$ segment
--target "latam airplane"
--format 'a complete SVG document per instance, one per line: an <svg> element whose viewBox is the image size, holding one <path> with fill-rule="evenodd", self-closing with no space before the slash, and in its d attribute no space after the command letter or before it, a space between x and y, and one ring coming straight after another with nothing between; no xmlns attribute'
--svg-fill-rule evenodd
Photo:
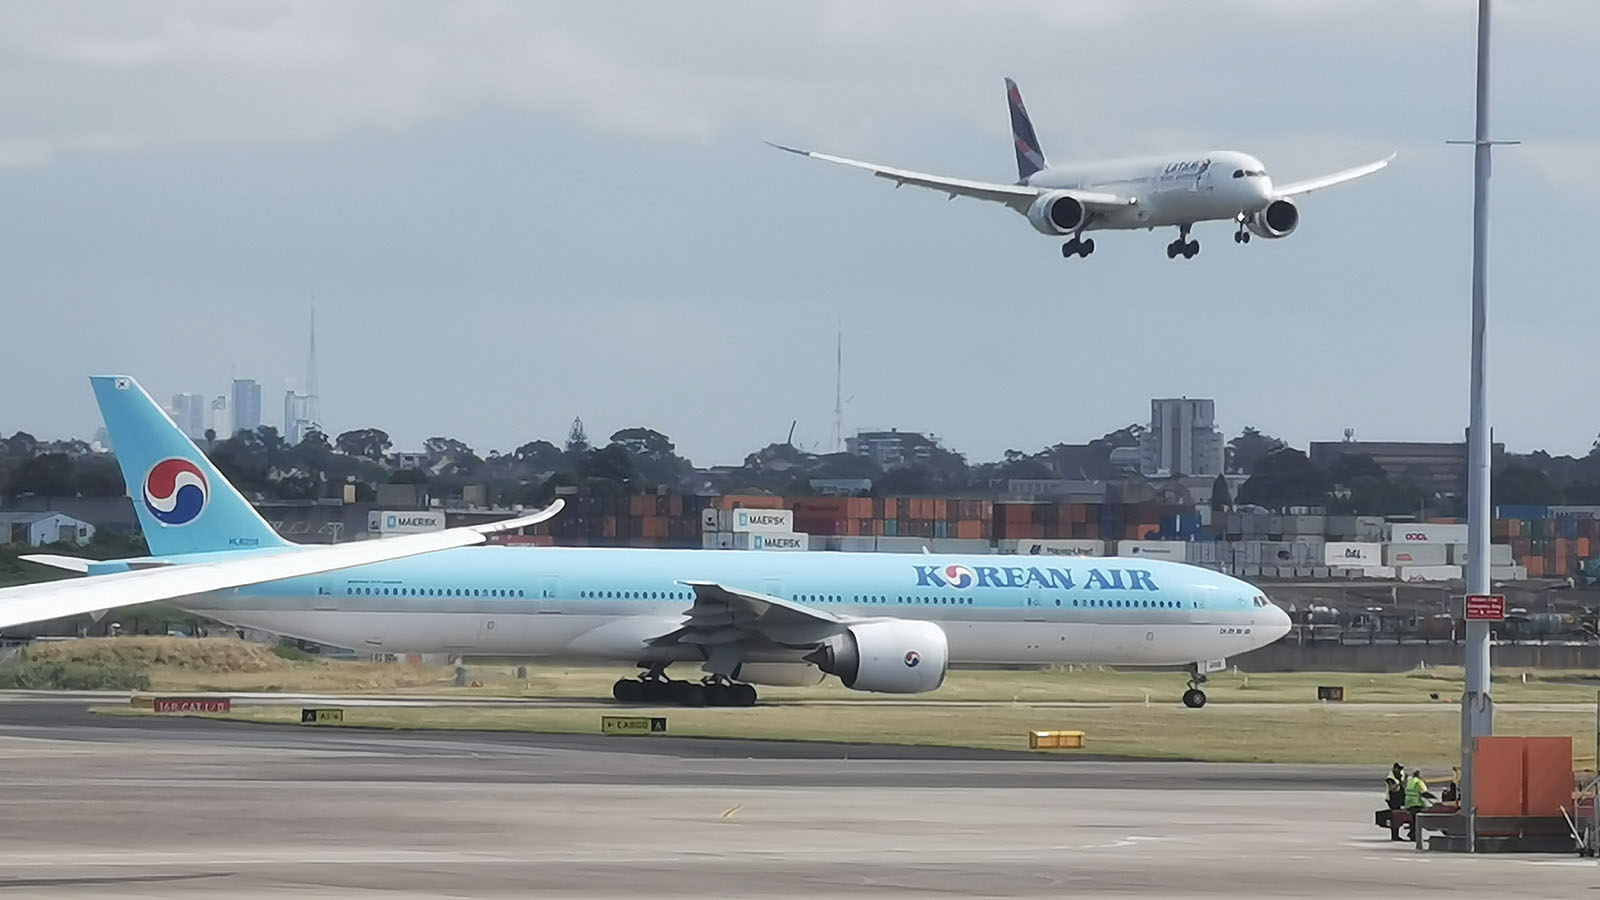
<svg viewBox="0 0 1600 900"><path fill-rule="evenodd" d="M224 622L361 651L512 655L638 665L643 674L615 682L617 701L748 706L756 701L755 684L813 684L832 674L853 690L915 694L939 688L949 666L1078 663L1192 667L1186 706L1205 705L1201 684L1230 657L1271 643L1289 632L1290 618L1253 586L1211 570L1158 560L1103 558L1044 560L995 556L477 546L490 534L545 521L560 511L560 501L539 512L485 525L327 546L298 546L281 539L131 377L100 376L90 379L152 555L102 562L50 555L23 557L91 577L0 589L0 628L161 600ZM666 677L673 664L697 664L704 675L698 683Z"/></svg>
<svg viewBox="0 0 1600 900"><path fill-rule="evenodd" d="M1088 256L1096 249L1094 239L1082 237L1086 231L1179 228L1179 237L1167 246L1167 258L1193 258L1200 250L1199 242L1188 236L1197 222L1230 220L1235 223L1234 243L1248 243L1253 235L1269 239L1285 238L1296 230L1301 218L1294 197L1368 175L1385 167L1395 156L1306 180L1274 185L1260 159L1239 151L1219 150L1053 165L1046 160L1015 82L1007 77L1006 83L1018 172L1017 183L1008 184L962 179L906 170L772 143L778 149L821 160L865 170L897 184L928 188L948 194L1001 203L1024 215L1037 231L1055 237L1071 236L1062 246L1063 257Z"/></svg>

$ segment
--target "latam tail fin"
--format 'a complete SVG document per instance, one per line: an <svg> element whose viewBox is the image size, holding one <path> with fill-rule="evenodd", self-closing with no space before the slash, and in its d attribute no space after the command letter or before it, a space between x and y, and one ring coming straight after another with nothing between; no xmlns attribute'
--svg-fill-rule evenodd
<svg viewBox="0 0 1600 900"><path fill-rule="evenodd" d="M1005 81L1019 176L1018 184L1026 184L1031 176L1048 165L1023 102L1018 85L1008 76Z"/></svg>
<svg viewBox="0 0 1600 900"><path fill-rule="evenodd" d="M289 546L251 506L133 378L125 376L92 376L91 384L152 557L232 550Z"/></svg>

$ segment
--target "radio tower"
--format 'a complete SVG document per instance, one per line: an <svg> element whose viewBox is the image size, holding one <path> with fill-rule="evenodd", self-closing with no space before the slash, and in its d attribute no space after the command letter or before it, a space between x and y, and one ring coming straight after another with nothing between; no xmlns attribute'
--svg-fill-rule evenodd
<svg viewBox="0 0 1600 900"><path fill-rule="evenodd" d="M321 431L316 351L315 310L313 305L310 314L310 335L303 406L303 417L315 428Z"/></svg>
<svg viewBox="0 0 1600 900"><path fill-rule="evenodd" d="M835 453L843 452L843 412L842 389L842 324L836 332L836 399L833 416L830 452Z"/></svg>

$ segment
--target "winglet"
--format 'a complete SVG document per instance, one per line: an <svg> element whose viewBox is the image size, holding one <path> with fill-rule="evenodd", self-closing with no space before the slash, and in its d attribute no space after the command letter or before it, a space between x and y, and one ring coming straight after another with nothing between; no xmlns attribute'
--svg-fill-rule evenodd
<svg viewBox="0 0 1600 900"><path fill-rule="evenodd" d="M813 156L810 151L777 143L769 140L762 141L772 147L783 151L803 156Z"/></svg>

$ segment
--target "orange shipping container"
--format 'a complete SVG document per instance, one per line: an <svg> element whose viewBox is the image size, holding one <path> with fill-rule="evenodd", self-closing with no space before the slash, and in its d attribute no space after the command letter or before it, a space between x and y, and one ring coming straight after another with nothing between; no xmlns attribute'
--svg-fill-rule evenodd
<svg viewBox="0 0 1600 900"><path fill-rule="evenodd" d="M1591 540L1587 537L1579 537L1576 543L1578 558L1586 560L1590 558Z"/></svg>
<svg viewBox="0 0 1600 900"><path fill-rule="evenodd" d="M982 523L976 520L971 519L959 521L956 526L956 537L959 539L978 539L982 537Z"/></svg>
<svg viewBox="0 0 1600 900"><path fill-rule="evenodd" d="M1527 569L1527 573L1530 578L1543 578L1545 574L1544 558L1536 556L1528 556L1522 558L1521 562Z"/></svg>

